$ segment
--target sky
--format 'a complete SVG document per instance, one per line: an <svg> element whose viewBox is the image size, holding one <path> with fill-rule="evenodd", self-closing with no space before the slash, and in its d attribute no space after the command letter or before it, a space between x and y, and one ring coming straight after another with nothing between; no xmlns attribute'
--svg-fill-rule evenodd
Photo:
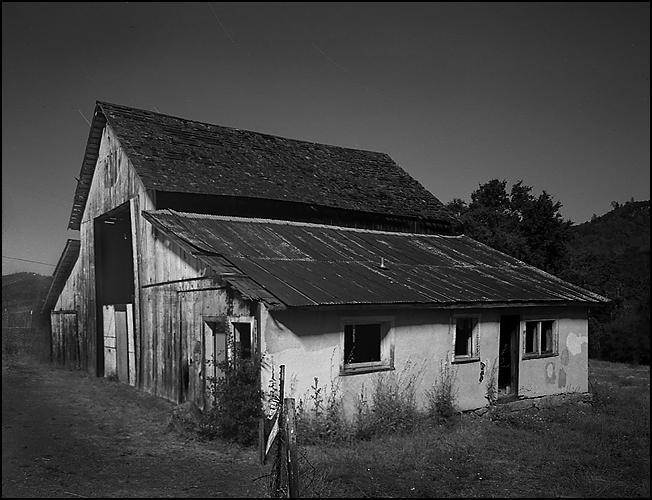
<svg viewBox="0 0 652 500"><path fill-rule="evenodd" d="M611 210L611 201L650 200L650 3L405 3L277 3L191 3L64 3L2 2L2 275L25 271L51 276L68 238L79 238L79 231L66 230L94 109L98 100L209 123L319 143L386 153L444 203L458 197L468 202L473 191L491 179L528 185L536 197L544 190L560 203L563 218L580 224Z"/></svg>

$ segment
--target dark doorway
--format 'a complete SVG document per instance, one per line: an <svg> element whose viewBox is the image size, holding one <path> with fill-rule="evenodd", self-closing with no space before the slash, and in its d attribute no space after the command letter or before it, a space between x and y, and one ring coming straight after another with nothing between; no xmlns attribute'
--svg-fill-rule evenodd
<svg viewBox="0 0 652 500"><path fill-rule="evenodd" d="M95 219L94 228L96 288L97 307L97 376L105 376L107 371L114 372L123 382L133 382L129 376L129 366L134 360L129 360L130 341L133 336L133 325L129 323L133 312L134 292L134 275L130 208L128 202L116 209Z"/></svg>
<svg viewBox="0 0 652 500"><path fill-rule="evenodd" d="M503 315L500 319L499 358L498 379L498 397L514 397L518 395L518 347L520 319L519 315Z"/></svg>

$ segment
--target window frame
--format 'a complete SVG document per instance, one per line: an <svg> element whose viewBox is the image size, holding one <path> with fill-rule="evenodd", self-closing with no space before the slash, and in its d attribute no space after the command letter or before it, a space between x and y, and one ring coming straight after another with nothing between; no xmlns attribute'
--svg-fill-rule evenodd
<svg viewBox="0 0 652 500"><path fill-rule="evenodd" d="M228 316L227 319L228 324L227 345L227 353L228 359L233 360L240 347L241 342L238 338L240 333L234 324L238 323L249 323L250 347L249 357L239 359L249 359L254 360L257 354L257 341L256 322L254 316Z"/></svg>
<svg viewBox="0 0 652 500"><path fill-rule="evenodd" d="M394 354L395 320L394 316L361 316L359 317L343 317L340 321L340 375L344 376L365 373L394 370ZM347 363L345 357L345 347L346 327L350 325L367 325L370 324L380 324L380 360L376 361L352 363Z"/></svg>
<svg viewBox="0 0 652 500"><path fill-rule="evenodd" d="M523 359L534 359L558 356L559 332L559 325L558 320L547 318L529 318L523 319L522 338L522 355ZM544 323L552 323L551 328L551 340L550 338L551 348L549 351L542 351L543 327ZM528 333L532 331L529 326L536 323L534 337L534 351L527 351L528 345Z"/></svg>
<svg viewBox="0 0 652 500"><path fill-rule="evenodd" d="M451 315L451 319L449 325L449 329L452 340L452 363L461 363L480 362L480 345L481 323L481 314L477 313L457 313ZM457 324L459 319L470 319L474 321L471 331L471 354L461 355L456 354L457 338Z"/></svg>

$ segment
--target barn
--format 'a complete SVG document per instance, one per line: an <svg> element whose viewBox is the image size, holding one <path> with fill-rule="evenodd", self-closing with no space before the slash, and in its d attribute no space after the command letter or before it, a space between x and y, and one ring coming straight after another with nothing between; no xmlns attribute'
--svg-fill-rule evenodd
<svg viewBox="0 0 652 500"><path fill-rule="evenodd" d="M200 122L105 102L97 101L67 228L79 231L79 240L70 240L64 249L44 308L51 310L52 360L100 376L109 376L176 403L192 401L203 409L210 403L206 379L221 375L214 362L238 356L264 360L260 384L266 388L276 366L285 365L289 396L303 398L314 382L337 384L348 407L380 372L399 373L416 366L423 381L417 393L422 405L429 385L445 365L455 368L459 409L468 410L486 406L490 390L504 397L527 398L588 390L588 310L608 300L465 237L459 222L442 203L385 154L296 140Z"/></svg>

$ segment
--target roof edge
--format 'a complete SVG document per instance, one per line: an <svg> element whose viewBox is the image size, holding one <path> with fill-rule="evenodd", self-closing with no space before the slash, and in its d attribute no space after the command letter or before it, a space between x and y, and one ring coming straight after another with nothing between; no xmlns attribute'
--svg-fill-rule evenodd
<svg viewBox="0 0 652 500"><path fill-rule="evenodd" d="M403 236L412 236L416 235L421 236L435 237L458 238L465 236L464 234L429 234L425 235L421 233L380 230L326 224L278 219L255 218L235 216L229 216L177 211L169 208L164 209L143 211L143 215L170 215L200 219L208 219L248 223L286 225L327 229L342 230L346 231Z"/></svg>
<svg viewBox="0 0 652 500"><path fill-rule="evenodd" d="M98 156L103 129L108 121L102 110L100 101L96 101L93 118L87 141L83 160L74 196L73 203L69 220L68 229L76 230L80 229L81 222L88 198Z"/></svg>
<svg viewBox="0 0 652 500"><path fill-rule="evenodd" d="M54 278L47 293L42 307L41 312L51 309L55 305L62 290L79 256L81 242L77 239L68 239L53 273Z"/></svg>

